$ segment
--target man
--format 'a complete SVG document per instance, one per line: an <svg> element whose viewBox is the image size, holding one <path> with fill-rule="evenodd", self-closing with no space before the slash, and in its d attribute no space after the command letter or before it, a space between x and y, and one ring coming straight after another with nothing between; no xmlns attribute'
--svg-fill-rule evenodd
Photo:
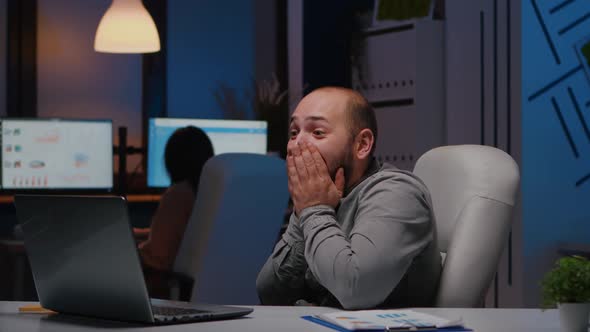
<svg viewBox="0 0 590 332"><path fill-rule="evenodd" d="M432 305L441 267L440 258L436 242L434 219L428 190L422 182L410 172L400 170L389 164L379 165L373 158L377 133L374 111L361 95L349 89L326 87L314 91L301 100L291 118L287 161L289 188L294 206L288 227L257 277L257 290L263 304L288 305L306 303L355 309Z"/></svg>

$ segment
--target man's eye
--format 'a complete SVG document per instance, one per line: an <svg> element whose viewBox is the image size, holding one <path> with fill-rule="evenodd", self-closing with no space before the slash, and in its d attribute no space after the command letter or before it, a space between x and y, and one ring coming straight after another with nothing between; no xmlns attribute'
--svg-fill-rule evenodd
<svg viewBox="0 0 590 332"><path fill-rule="evenodd" d="M297 130L291 130L289 134L290 138L293 138L297 136L298 132Z"/></svg>
<svg viewBox="0 0 590 332"><path fill-rule="evenodd" d="M325 134L324 131L320 130L314 130L313 133L314 135L319 136L323 136Z"/></svg>

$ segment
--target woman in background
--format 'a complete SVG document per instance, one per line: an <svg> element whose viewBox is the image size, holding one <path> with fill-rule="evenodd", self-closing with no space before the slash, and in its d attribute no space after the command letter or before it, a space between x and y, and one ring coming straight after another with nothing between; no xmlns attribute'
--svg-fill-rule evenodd
<svg viewBox="0 0 590 332"><path fill-rule="evenodd" d="M189 218L191 214L196 197L199 180L203 166L208 159L214 155L212 144L205 132L198 128L191 126L176 129L169 139L165 148L164 160L166 169L171 181L171 185L162 196L158 207L151 221L151 228L142 232L149 232L148 239L139 244L139 250L145 270L148 287L153 289L150 284L159 283L154 280L150 283L150 279L159 272L166 272L171 271ZM141 233L141 230L136 230L136 234Z"/></svg>

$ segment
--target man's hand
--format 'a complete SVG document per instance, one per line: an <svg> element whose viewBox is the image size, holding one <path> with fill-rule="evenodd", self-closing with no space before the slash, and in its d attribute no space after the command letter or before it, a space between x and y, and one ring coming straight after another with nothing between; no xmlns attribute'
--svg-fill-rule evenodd
<svg viewBox="0 0 590 332"><path fill-rule="evenodd" d="M315 146L305 142L297 145L293 150L293 153L287 157L288 178L289 189L294 205L295 212L299 216L301 211L308 207L319 205L328 205L334 208L338 205L339 201L342 197L345 183L344 172L342 168L338 168L334 183L330 177L329 172L326 164L318 150Z"/></svg>

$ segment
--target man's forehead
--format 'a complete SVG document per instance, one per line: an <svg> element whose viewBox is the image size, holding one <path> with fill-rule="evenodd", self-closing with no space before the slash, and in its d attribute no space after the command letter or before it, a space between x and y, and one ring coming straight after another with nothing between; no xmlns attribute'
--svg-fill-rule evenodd
<svg viewBox="0 0 590 332"><path fill-rule="evenodd" d="M345 118L346 104L342 99L329 98L334 96L332 96L317 96L317 97L302 101L293 114L290 121L323 121L331 123L337 123Z"/></svg>

